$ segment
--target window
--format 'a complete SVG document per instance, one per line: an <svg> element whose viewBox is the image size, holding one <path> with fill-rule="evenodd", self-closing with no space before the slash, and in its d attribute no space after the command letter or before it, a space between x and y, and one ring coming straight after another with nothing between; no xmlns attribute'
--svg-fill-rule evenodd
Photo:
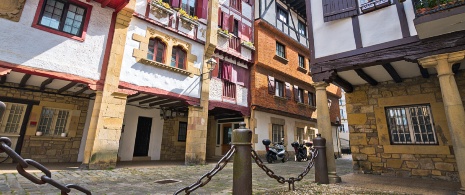
<svg viewBox="0 0 465 195"><path fill-rule="evenodd" d="M234 19L233 22L234 20L234 28L232 33L237 37L239 36L239 24L238 20Z"/></svg>
<svg viewBox="0 0 465 195"><path fill-rule="evenodd" d="M278 20L286 24L288 24L288 13L282 8L278 6L277 9L277 14Z"/></svg>
<svg viewBox="0 0 465 195"><path fill-rule="evenodd" d="M0 118L0 132L7 133L12 133L19 134L23 121L27 105L25 104L21 104L5 102L6 106L6 109L4 113L3 118Z"/></svg>
<svg viewBox="0 0 465 195"><path fill-rule="evenodd" d="M276 55L281 56L279 57L285 58L285 46L282 44L278 42L276 42Z"/></svg>
<svg viewBox="0 0 465 195"><path fill-rule="evenodd" d="M314 93L310 92L308 92L308 104L311 106L315 106L316 102L315 101Z"/></svg>
<svg viewBox="0 0 465 195"><path fill-rule="evenodd" d="M175 46L174 48L173 46L172 54L171 65L172 67L176 67L181 69L185 69L186 57L186 53L181 47L177 46Z"/></svg>
<svg viewBox="0 0 465 195"><path fill-rule="evenodd" d="M305 59L302 55L298 55L298 59L299 67L301 68L305 68L305 60L303 59Z"/></svg>
<svg viewBox="0 0 465 195"><path fill-rule="evenodd" d="M149 45L147 57L148 59L156 61L162 63L164 63L164 59L166 46L160 39L150 39L149 41Z"/></svg>
<svg viewBox="0 0 465 195"><path fill-rule="evenodd" d="M296 135L297 139L296 139L298 143L303 143L305 138L304 137L304 128L297 128L296 131Z"/></svg>
<svg viewBox="0 0 465 195"><path fill-rule="evenodd" d="M196 0L181 0L181 9L183 9L187 14L191 16L195 16L195 10Z"/></svg>
<svg viewBox="0 0 465 195"><path fill-rule="evenodd" d="M388 125L389 130L391 138L391 142L395 144L437 144L436 134L433 123L433 119L431 114L430 105L411 105L413 106L392 107L386 108L386 114Z"/></svg>
<svg viewBox="0 0 465 195"><path fill-rule="evenodd" d="M43 108L42 111L40 118L39 124L37 130L43 132L44 135L59 135L62 133L67 133L67 128L69 115L69 111L67 110L48 108Z"/></svg>
<svg viewBox="0 0 465 195"><path fill-rule="evenodd" d="M236 10L241 11L241 0L230 0L230 7L234 8Z"/></svg>
<svg viewBox="0 0 465 195"><path fill-rule="evenodd" d="M284 129L283 125L272 124L272 142L275 143L282 142L284 138Z"/></svg>
<svg viewBox="0 0 465 195"><path fill-rule="evenodd" d="M304 103L304 90L302 89L298 89L297 92L298 97L295 99L299 101L296 102L303 103Z"/></svg>
<svg viewBox="0 0 465 195"><path fill-rule="evenodd" d="M275 95L280 97L284 97L284 83L280 81L276 80L275 83Z"/></svg>
<svg viewBox="0 0 465 195"><path fill-rule="evenodd" d="M305 37L307 36L306 33L306 27L305 23L299 20L298 23L298 31L300 35Z"/></svg>
<svg viewBox="0 0 465 195"><path fill-rule="evenodd" d="M179 122L178 140L180 142L184 142L186 141L187 133L187 122Z"/></svg>
<svg viewBox="0 0 465 195"><path fill-rule="evenodd" d="M71 1L51 0L44 0L38 19L38 21L34 22L40 26L66 33L67 34L80 37L82 36L86 24L86 20L88 20L88 16L87 12L90 11L90 6L84 4L80 2Z"/></svg>

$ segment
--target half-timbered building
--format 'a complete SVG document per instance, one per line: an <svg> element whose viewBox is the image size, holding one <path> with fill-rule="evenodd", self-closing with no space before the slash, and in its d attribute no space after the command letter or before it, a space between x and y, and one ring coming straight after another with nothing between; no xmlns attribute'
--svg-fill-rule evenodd
<svg viewBox="0 0 465 195"><path fill-rule="evenodd" d="M360 0L324 0L320 1L307 1L307 15L309 26L311 58L313 81L319 83L335 83L346 90L347 114L350 133L350 142L353 159L354 169L367 173L408 177L428 177L456 181L460 178L462 186L462 194L465 186L465 146L464 141L465 113L463 105L465 90L464 62L465 52L465 2L458 0L437 1L415 0L376 0L372 1Z"/></svg>

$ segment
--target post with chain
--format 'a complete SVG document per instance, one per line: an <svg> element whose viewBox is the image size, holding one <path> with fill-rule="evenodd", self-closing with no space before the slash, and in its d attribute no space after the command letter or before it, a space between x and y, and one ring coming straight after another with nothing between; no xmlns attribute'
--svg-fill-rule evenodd
<svg viewBox="0 0 465 195"><path fill-rule="evenodd" d="M245 123L241 122L238 129L233 130L232 135L232 143L236 148L236 152L234 156L233 169L233 194L236 195L252 195L252 175L251 152L251 147L252 131L245 128Z"/></svg>
<svg viewBox="0 0 465 195"><path fill-rule="evenodd" d="M318 136L313 139L314 148L318 151L318 154L315 160L316 160L315 165L315 182L322 184L329 184L328 169L327 165L326 152L326 139L321 137L321 133L316 135Z"/></svg>

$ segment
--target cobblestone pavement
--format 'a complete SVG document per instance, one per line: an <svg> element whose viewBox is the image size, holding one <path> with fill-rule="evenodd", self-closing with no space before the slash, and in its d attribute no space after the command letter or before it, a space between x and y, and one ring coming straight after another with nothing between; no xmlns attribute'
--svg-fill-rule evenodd
<svg viewBox="0 0 465 195"><path fill-rule="evenodd" d="M62 183L72 183L80 185L89 189L95 194L105 194L109 195L116 194L172 194L177 190L193 183L200 177L214 167L216 163L210 163L203 166L185 166L177 162L152 165L146 163L142 166L128 166L111 170L64 170L52 171L52 178ZM317 193L330 194L353 194L370 193L397 194L393 191L370 190L352 186L336 185L318 185L314 183L314 170L312 169L306 177L302 181L295 184L296 192L289 192L287 184L281 184L269 177L254 162L253 166L253 188L254 194L313 194ZM12 172L0 174L0 193L1 194L59 194L59 191L50 185L37 185L32 183L17 173ZM232 186L232 163L230 163L221 171L205 186L197 190L192 194L231 194ZM295 177L303 171L307 163L290 161L285 163L266 164L270 169L274 170L276 174L286 178L291 177ZM336 161L339 175L345 175L352 172L351 158L343 158ZM175 183L163 184L156 183L157 181L171 179L179 181ZM34 172L33 175L37 176L41 176L41 172ZM2 173L2 169L0 166L0 173Z"/></svg>

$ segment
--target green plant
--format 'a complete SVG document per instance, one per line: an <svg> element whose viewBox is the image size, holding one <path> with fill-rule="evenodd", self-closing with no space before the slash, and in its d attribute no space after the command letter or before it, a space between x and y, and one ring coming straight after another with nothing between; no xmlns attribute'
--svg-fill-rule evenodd
<svg viewBox="0 0 465 195"><path fill-rule="evenodd" d="M243 44L250 47L254 47L253 43L249 41L244 41Z"/></svg>
<svg viewBox="0 0 465 195"><path fill-rule="evenodd" d="M161 5L166 8L169 9L171 9L171 7L168 3L164 2L161 0L157 0L153 2L156 2L154 3Z"/></svg>
<svg viewBox="0 0 465 195"><path fill-rule="evenodd" d="M198 19L198 17L196 16L192 16L188 14L185 10L181 9L179 11L180 15L181 15L192 20L197 21Z"/></svg>
<svg viewBox="0 0 465 195"><path fill-rule="evenodd" d="M229 31L226 29L220 29L222 28L218 29L219 30L226 34L229 34Z"/></svg>

